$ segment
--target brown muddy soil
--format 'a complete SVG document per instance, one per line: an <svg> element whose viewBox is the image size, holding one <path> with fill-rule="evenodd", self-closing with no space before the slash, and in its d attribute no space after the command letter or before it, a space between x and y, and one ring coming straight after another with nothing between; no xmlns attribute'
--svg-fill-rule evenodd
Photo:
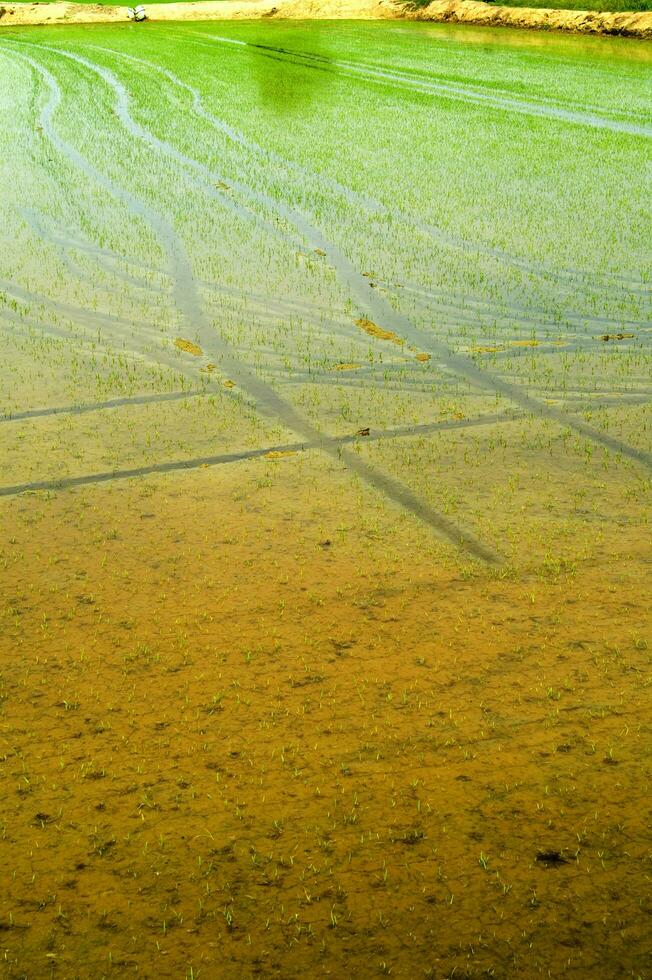
<svg viewBox="0 0 652 980"><path fill-rule="evenodd" d="M579 542L567 528L564 559L550 557L520 571L462 563L453 551L320 455L276 452L267 459L0 501L0 552L3 562L0 661L0 961L6 978L149 976L217 978L327 976L331 977L644 977L649 935L649 638L649 592L641 572L649 555L647 535L622 497L622 521ZM528 514L513 513L513 532L528 536Z"/></svg>
<svg viewBox="0 0 652 980"><path fill-rule="evenodd" d="M202 0L202 2L182 2L147 5L147 19L154 21L253 19L267 17L281 19L410 19L489 26L506 26L529 29L571 31L575 33L617 35L644 38L652 37L652 12L602 12L501 6L473 0L435 0L427 7L415 10L393 0L275 0ZM59 24L102 23L128 20L127 7L50 2L44 3L11 3L0 6L0 26Z"/></svg>

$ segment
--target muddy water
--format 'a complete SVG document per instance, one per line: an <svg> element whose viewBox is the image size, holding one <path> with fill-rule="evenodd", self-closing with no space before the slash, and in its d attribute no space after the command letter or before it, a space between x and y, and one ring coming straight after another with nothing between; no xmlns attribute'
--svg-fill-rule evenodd
<svg viewBox="0 0 652 980"><path fill-rule="evenodd" d="M641 193L623 182L646 158L645 60L637 48L555 39L491 48L459 30L371 25L301 28L275 24L3 34L0 74L2 168L0 497L0 964L6 977L150 976L208 978L263 976L644 976L648 939L650 338ZM413 133L436 181L419 182ZM615 240L612 208L622 209Z"/></svg>
<svg viewBox="0 0 652 980"><path fill-rule="evenodd" d="M347 977L354 962L367 974L473 975L492 967L498 975L525 976L562 968L576 976L638 969L645 944L646 820L642 803L646 734L649 605L640 572L647 553L638 528L621 527L577 559L550 560L535 574L507 575L460 568L415 521L399 519L332 464L290 457L5 502L3 645L3 842L6 861L2 943L8 976L87 975L92 971L204 976L294 975L311 963L315 972Z"/></svg>

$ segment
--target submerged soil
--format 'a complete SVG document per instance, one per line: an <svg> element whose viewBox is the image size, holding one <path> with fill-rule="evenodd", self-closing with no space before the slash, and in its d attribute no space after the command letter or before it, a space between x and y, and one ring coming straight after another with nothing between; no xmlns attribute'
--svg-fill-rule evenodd
<svg viewBox="0 0 652 980"><path fill-rule="evenodd" d="M296 976L499 977L643 975L648 924L649 826L645 722L649 680L649 599L640 571L646 544L638 529L623 524L605 544L611 564L596 549L579 562L551 561L528 576L446 562L420 524L387 510L324 458L278 452L254 462L70 491L14 497L2 502L3 577L0 790L2 798L0 944L7 977L79 976L254 977Z"/></svg>
<svg viewBox="0 0 652 980"><path fill-rule="evenodd" d="M524 29L558 30L589 34L619 35L643 38L652 37L652 12L605 12L498 6L474 0L435 0L428 6L415 11L389 0L203 0L197 3L185 2L147 5L147 19L164 21L242 19L266 17L281 19L408 19L493 26L509 26ZM103 23L127 20L127 7L111 7L88 4L60 3L11 3L0 6L0 27L24 25Z"/></svg>

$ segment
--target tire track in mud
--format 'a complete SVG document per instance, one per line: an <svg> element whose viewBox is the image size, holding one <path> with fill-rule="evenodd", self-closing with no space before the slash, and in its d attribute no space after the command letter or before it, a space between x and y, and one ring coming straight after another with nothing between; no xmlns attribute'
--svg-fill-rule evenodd
<svg viewBox="0 0 652 980"><path fill-rule="evenodd" d="M286 205L276 202L267 195L240 184L238 188L258 202L278 211L289 223L294 223L298 230L313 247L326 252L332 266L361 304L362 309L370 307L385 326L392 325L414 343L436 352L439 357L445 358L455 371L483 388L493 388L534 414L547 417L576 430L586 437L646 465L651 465L651 456L616 439L537 401L517 387L478 368L470 358L452 352L448 347L417 328L403 315L397 312L377 294L369 296L368 283L353 267L342 253L323 237L319 231L311 226L303 215ZM77 55L46 46L38 46L70 58L97 73L115 91L118 102L118 114L123 124L132 135L153 142L164 154L171 150L174 158L180 161L189 161L209 182L220 177L201 164L187 157L134 122L129 112L129 94L111 72Z"/></svg>
<svg viewBox="0 0 652 980"><path fill-rule="evenodd" d="M379 471L342 446L334 439L323 434L305 419L272 388L244 365L231 348L211 326L204 312L185 250L168 220L139 198L94 168L76 149L57 134L53 119L56 110L61 102L61 92L55 77L40 63L27 55L18 54L43 78L50 97L41 112L42 128L56 150L86 176L117 200L152 229L165 251L173 278L176 305L185 314L186 322L198 336L203 348L221 361L221 365L256 402L260 410L270 415L309 442L317 444L321 450L345 465L365 482L473 557L488 563L498 563L501 559L499 555L473 535L427 505L409 489L393 478ZM130 118L127 91L123 89L117 105L120 118L129 131ZM183 159L184 155L174 151L176 159ZM164 150L165 144L161 141L155 141ZM136 127L135 137L142 127Z"/></svg>
<svg viewBox="0 0 652 980"><path fill-rule="evenodd" d="M374 290L369 291L368 282L339 249L326 239L320 231L311 225L303 214L281 202L276 202L264 193L232 181L233 186L256 201L274 210L298 231L314 250L322 251L333 268L358 302L362 311L370 310L382 324L417 346L443 359L448 367L472 383L503 395L533 415L547 418L574 430L586 438L652 469L652 454L637 449L589 425L535 399L517 386L478 368L470 358L453 352L447 346L416 326L404 315L393 309L389 303ZM80 63L96 73L115 91L118 102L118 116L131 135L152 142L165 154L171 149L171 155L180 162L187 161L196 171L203 172L208 183L222 178L220 176L154 136L133 120L130 114L128 92L111 72L77 55L47 46L46 50L53 51Z"/></svg>
<svg viewBox="0 0 652 980"><path fill-rule="evenodd" d="M80 240L66 237L63 233L49 229L43 220L43 216L32 210L20 212L32 231L44 241L56 249L69 269L74 261L66 252L77 250L89 255L111 275L135 289L152 295L160 294L164 287L116 268L116 264L123 263L162 278L168 278L162 270L130 258L123 254ZM331 325L341 327L348 323L342 306L339 321L334 319L332 308L285 297L270 297L264 294L228 286L195 278L197 286L211 294L208 303L217 302L216 295L223 307L226 298L241 302L245 299L250 306L259 307L256 311L257 316L299 316L310 319L315 326ZM48 304L61 310L64 305L47 297L31 294L33 302ZM18 295L19 286L0 279L0 288ZM77 312L91 317L95 311L79 307ZM128 321L151 330L156 328L141 321ZM105 314L112 319L116 314ZM313 258L306 250L306 256ZM75 269L75 275L81 270ZM71 311L77 308L69 307Z"/></svg>
<svg viewBox="0 0 652 980"><path fill-rule="evenodd" d="M0 279L0 315L8 313L2 307L3 296L16 299L28 307L46 308L58 317L67 318L72 322L78 322L81 317L85 326L96 325L99 331L105 329L115 336L119 333L120 337L129 341L131 350L151 360L152 348L138 343L136 339L142 337L161 349L161 345L171 341L178 326L171 325L167 333L153 323L66 302L32 292L10 281ZM296 317L310 321L311 325L318 328L328 327L342 335L349 321L342 319L336 320L325 317L319 319L312 313L306 312L310 308L296 309L289 304L269 302L270 309L256 309L256 305L262 305L265 301L262 296L257 300L251 300L248 309L254 308L260 321ZM207 300L206 306L217 306L216 300ZM254 350L240 344L239 350ZM255 351L260 352L266 349L259 346ZM239 310L228 310L237 316ZM226 304L222 303L218 308L223 309ZM253 294L242 293L247 297ZM32 322L39 323L34 317Z"/></svg>
<svg viewBox="0 0 652 980"><path fill-rule="evenodd" d="M45 325L35 317L25 313L15 313L14 311L0 308L0 320L4 320L3 328L27 340L41 339L46 338L57 341L92 344L93 346L81 351L89 356L124 357L139 358L146 360L145 356L134 350L118 349L114 346L105 346L99 330L93 334L78 326L73 329L60 326L50 323Z"/></svg>
<svg viewBox="0 0 652 980"><path fill-rule="evenodd" d="M46 326L38 320L28 315L18 314L0 308L0 318L11 324L10 330L28 340L34 340L36 335L70 343L92 343L92 348L81 351L89 356L117 356L153 367L167 367L178 375L201 382L206 393L219 392L227 397L240 398L244 396L247 403L254 407L254 403L243 393L224 387L222 381L212 381L203 367L192 368L180 355L157 348L155 353L148 348L135 346L116 348L115 343L115 325L112 320L110 324L115 346L102 346L101 325L96 333L84 334L50 324ZM269 366L268 373L281 388L304 384L330 385L368 390L369 384L357 384L345 373L340 374L336 366L322 370L314 367L310 370L293 368L288 371ZM434 389L432 380L426 383L422 377L401 377L384 379L394 386L386 390L392 393L420 392L432 396ZM456 396L459 380L455 375L446 373L438 378L438 394L452 398ZM395 374L410 373L414 370L423 372L423 366L410 362L396 365L383 364L382 373L390 371ZM105 320L97 312L76 307L77 317L94 317L103 325ZM367 377L372 368L362 364L355 372L356 377ZM133 341L133 335L125 332L126 341ZM239 349L254 352L252 347ZM49 304L49 299L43 298L42 303ZM254 349L260 353L261 347ZM77 331L85 329L78 326Z"/></svg>
<svg viewBox="0 0 652 980"><path fill-rule="evenodd" d="M308 170L263 147L205 109L199 92L168 69L138 57L98 45L87 45L87 47L142 66L163 76L176 87L181 89L190 95L194 113L236 144L246 149L267 162L271 160L277 165L304 178L324 184L337 193L341 194L348 202L363 207L372 214L391 215L399 220L412 222L416 228L448 248L466 251L472 250L500 261L529 275L540 276L568 284L570 288L577 290L578 284L573 276L587 276L574 270L551 270L544 266L536 266L523 259L509 255L501 250L466 241L446 234L440 229L398 211L389 209L367 196L354 191L338 182ZM523 320L538 324L535 310L521 306ZM580 314L567 314L567 319L580 322L587 319ZM187 40L186 34L172 35Z"/></svg>
<svg viewBox="0 0 652 980"><path fill-rule="evenodd" d="M45 325L33 316L0 308L0 318L11 324L12 331L32 340L35 334L71 343L88 342L93 344L93 348L85 351L89 356L94 355L126 357L153 367L166 367L178 374L200 381L207 391L220 392L229 397L239 397L238 393L223 387L223 382L212 382L202 366L193 369L178 353L165 351L156 342L156 350L136 343L136 337L128 328L134 323L110 314L103 314L91 309L62 304L41 295L31 293L0 280L0 299L3 287L9 295L14 291L24 301L48 307L78 323L82 320L97 324L97 332L82 334L75 331L85 331L85 327L77 326L74 330L51 324ZM286 370L270 366L266 372L282 387L313 383L346 386L347 382L345 374L335 376L336 366L326 369L313 367L309 370L296 367ZM427 394L433 394L433 381L426 383L418 375L413 378L399 377L394 380L393 392L407 392L415 389ZM391 369L394 373L423 371L422 366L411 361L395 365L383 364L383 373ZM438 379L439 386L452 397L455 393L455 376L446 374ZM113 338L113 346L102 346L102 329L107 329ZM356 377L367 376L373 369L362 363L356 373ZM154 342L170 339L152 330L148 331ZM254 353L267 350L260 347L252 348L241 346L239 350ZM127 341L130 346L116 347L115 342L118 331L124 345ZM272 348L268 353L273 357L279 355ZM337 329L343 325L332 323ZM138 323L139 333L143 325Z"/></svg>
<svg viewBox="0 0 652 980"><path fill-rule="evenodd" d="M546 104L559 105L563 107L573 106L600 116L604 110L610 116L630 116L639 116L647 120L648 114L645 109L630 109L611 107L607 109L589 103L585 100L544 96L539 99ZM468 85L473 89L486 90L482 85L476 85L466 77L451 77L450 73L446 73L406 66L394 70L411 78L456 84ZM591 64L589 73L593 76L599 76L608 83L612 83L616 79L629 82L638 80L629 72L598 68L595 64ZM577 71L577 63L570 58L556 58L546 51L546 65L551 66L554 62L566 69ZM338 39L348 39L358 43L360 39L359 33L345 31L341 21L338 25ZM518 53L519 60L525 59L540 63L541 55L522 49ZM393 30L389 22L384 22L383 32L386 36L394 33L405 36L404 30ZM353 61L354 64L366 67L385 69L381 58L380 65L367 62ZM498 90L509 97L514 93L505 88ZM284 49L290 54L298 54L293 49ZM491 79L482 79L491 86ZM582 67L580 70L583 77L586 69ZM203 33L196 36L208 36ZM330 56L317 55L322 58ZM233 39L226 39L230 43Z"/></svg>
<svg viewBox="0 0 652 980"><path fill-rule="evenodd" d="M570 268L554 269L544 264L532 262L493 246L467 240L422 220L418 216L393 209L324 175L314 173L262 147L202 109L202 115L208 122L209 116L222 131L234 133L234 138L253 152L261 154L300 175L320 181L341 195L349 202L363 207L372 214L388 215L397 220L409 222L443 248L464 252L474 252L531 276L545 281L552 280L567 290L574 299L579 288L587 289L606 288L648 296L650 292L640 280L633 280L618 273L596 272ZM169 35L197 46L212 48L211 39L216 36L190 32ZM167 77L193 93L193 99L201 104L201 98L195 89L166 69L161 69ZM118 57L127 57L158 70L158 66L132 55L125 55L110 48L98 48L105 51L110 51ZM247 42L234 42L247 48ZM223 38L224 43L231 43L231 39ZM192 40L191 36L205 40Z"/></svg>
<svg viewBox="0 0 652 980"><path fill-rule="evenodd" d="M78 316L98 322L98 330L93 332L77 323L74 330L51 323L46 324L28 315L15 313L0 307L0 318L12 325L8 328L27 340L34 340L36 335L54 340L91 346L76 347L87 356L118 357L122 359L130 359L151 368L167 368L179 378L187 378L195 383L199 382L207 393L220 393L231 398L240 397L235 392L224 388L222 384L189 363L178 353L169 352L157 345L156 350L137 344L132 333L120 328L114 319L107 319L96 311L73 308ZM112 346L104 345L105 338L101 331L103 327L107 328ZM116 345L116 337L123 343L122 348Z"/></svg>
<svg viewBox="0 0 652 980"><path fill-rule="evenodd" d="M276 46L243 41L220 36L188 32L224 44L243 46L258 51L264 56L269 56L314 69L383 84L392 83L414 90L460 101L486 105L509 112L547 118L563 122L648 138L652 138L652 127L614 119L588 112L578 112L548 103L539 103L510 96L489 93L467 85L423 80L403 72L378 68L360 63L341 61L324 56L291 50Z"/></svg>
<svg viewBox="0 0 652 980"><path fill-rule="evenodd" d="M273 453L294 454L311 450L322 450L322 440L314 443L306 442L275 445L246 451L198 457L187 460L173 461L122 470L104 471L98 473L18 484L11 486L0 487L0 497L9 497L31 492L64 490L87 485L111 482L156 474L162 474L222 465L262 458ZM440 431L476 427L513 420L519 416L497 413L472 419L458 420L446 420L441 422L374 431L364 438L367 443L386 439L410 437ZM331 438L332 442L342 446L359 442L361 437L356 434Z"/></svg>
<svg viewBox="0 0 652 980"><path fill-rule="evenodd" d="M28 410L0 415L0 424L15 422L58 415L78 415L122 407L127 407L145 405L153 403L170 402L195 398L207 395L205 390L189 390L184 391L157 393L146 395L125 396L98 402L92 402L80 404Z"/></svg>
<svg viewBox="0 0 652 980"><path fill-rule="evenodd" d="M0 279L0 300L5 296L10 296L28 306L46 306L55 314L60 317L66 317L73 321L82 315L86 325L96 325L99 329L118 330L136 329L140 335L144 333L155 339L160 340L167 339L166 335L156 328L154 324L139 320L124 317L120 315L80 306L43 296L26 289L8 280Z"/></svg>
<svg viewBox="0 0 652 980"><path fill-rule="evenodd" d="M352 265L345 256L331 245L318 230L310 226L302 215L280 203L278 210L287 220L295 222L298 229L314 248L319 248L326 253L331 265L359 302L363 310L371 310L375 318L416 345L434 353L443 360L447 368L482 388L502 394L535 416L548 418L577 432L589 439L648 467L652 467L652 455L629 445L551 406L539 402L520 388L477 367L471 359L463 355L453 353L447 346L413 325L404 315L397 312L374 291L370 297L367 281ZM113 80L122 91L121 119L128 129L131 121L128 105L129 96L123 86ZM250 388L253 381L263 386L257 397L261 400L270 387L255 376L251 376L249 384L242 387ZM399 487L391 488L383 474L383 490L394 500ZM105 80L113 78L112 73L100 68L100 74ZM188 267L184 267L184 278L191 283L193 278ZM284 408L296 416L296 411L276 396ZM256 192L255 199L263 198L266 204L274 206L265 195ZM92 63L71 54L72 60L80 60L94 70ZM360 466L361 460L348 461L349 466ZM195 309L194 321L201 322ZM237 365L233 365L229 373L234 373ZM165 143L157 141L164 150ZM210 180L211 172L207 171Z"/></svg>
<svg viewBox="0 0 652 980"><path fill-rule="evenodd" d="M391 81L418 90L424 89L453 99L488 105L511 112L548 118L579 125L648 138L652 138L652 127L639 123L602 116L594 112L567 108L551 100L538 102L533 100L521 99L503 91L490 92L467 84L423 79L399 70L388 70L372 66L347 62L340 63L346 70L371 78Z"/></svg>
<svg viewBox="0 0 652 980"><path fill-rule="evenodd" d="M586 390L578 391L542 389L539 396L543 398L554 393L556 402L563 403L563 410L567 413L579 413L586 410L594 411L604 408L615 407L624 408L652 403L652 391L632 390L624 390L617 394L610 394L601 395L594 391ZM369 385L375 381L362 368L336 377L333 373L311 372L296 372L289 378L278 378L287 387L310 385L320 388L327 387L334 387L362 393L369 391ZM447 386L444 381L454 382L455 376L450 374L447 379L442 377L439 389L435 392L431 383L426 385L418 376L391 378L383 378L384 385L383 392L388 395L424 395L453 401L460 396L452 383ZM464 398L468 402L470 395L465 393ZM359 422L366 421L360 413Z"/></svg>
<svg viewBox="0 0 652 980"><path fill-rule="evenodd" d="M86 273L80 267L79 260L72 256L71 252L79 252L91 258L109 274L113 276L132 289L145 291L151 295L163 292L160 283L156 286L142 276L138 276L124 269L116 268L121 261L125 266L139 266L136 262L106 248L100 248L82 240L68 237L57 229L53 230L45 219L45 216L34 209L20 209L19 213L32 232L55 250L73 277L82 278ZM151 274L160 275L159 271L152 267L148 267ZM143 271L142 264L139 271Z"/></svg>
<svg viewBox="0 0 652 980"><path fill-rule="evenodd" d="M291 455L323 449L322 441L314 443L307 442L278 444L246 451L196 457L185 460L170 461L125 469L107 471L70 477L65 477L0 487L0 497L10 497L32 492L65 490L82 486L120 481L149 475L170 473L224 465L267 457L274 458L271 454ZM371 430L367 436L361 437L358 433L331 437L331 441L341 446L359 443L362 439L366 443L430 435L437 432L463 430L520 421L527 417L526 413L499 412L465 419L451 419L435 422ZM144 399L118 399L114 401L79 407L75 406L53 410L50 414L68 413L75 414L82 412L133 404L142 404ZM200 392L176 393L165 400L173 400L204 395ZM578 407L578 411L585 408L600 409L601 403L590 402ZM146 398L147 402L164 400L158 397ZM0 418L0 422L12 420ZM30 413L24 415L32 417Z"/></svg>
<svg viewBox="0 0 652 980"><path fill-rule="evenodd" d="M563 285L574 295L579 287L590 281L601 283L608 279L611 288L623 291L642 291L646 296L648 292L639 281L630 280L616 273L595 273L569 268L555 269L540 263L534 263L494 247L464 239L407 213L386 207L368 196L352 190L334 179L310 171L257 144L204 110L202 105L200 114L208 121L212 120L217 127L252 152L261 154L298 174L321 182L343 196L350 203L363 207L373 214L390 215L399 221L408 222L443 247L464 252L473 252L493 259L536 278L551 279ZM217 42L238 44L248 48L248 42L235 41L217 36L188 31L168 35L196 46L211 47ZM90 46L100 50L109 51L119 57L126 57L165 73L166 77L191 93L196 104L201 105L201 98L196 90L169 71L144 60L109 49Z"/></svg>
<svg viewBox="0 0 652 980"><path fill-rule="evenodd" d="M83 352L88 356L128 359L149 368L167 368L179 377L186 377L196 383L200 382L205 389L214 393L220 392L234 399L237 395L225 389L220 382L203 373L200 366L193 367L178 353L161 347L160 341L168 338L145 327L153 342L152 347L144 343L139 344L132 330L133 321L122 320L114 315L58 303L48 299L41 299L41 303L57 310L63 308L62 315L70 317L77 325L72 329L51 323L46 324L28 314L18 314L0 307L0 318L10 323L13 331L28 339L34 339L34 334L63 341L68 344L75 343L92 344L92 348L82 348ZM80 318L98 327L91 332L90 327L78 325ZM139 332L143 332L143 326L138 324Z"/></svg>
<svg viewBox="0 0 652 980"><path fill-rule="evenodd" d="M291 237L283 233L277 226L254 211L238 203L233 196L215 190L215 184L221 182L241 192L243 197L269 208L269 200L264 194L257 195L244 186L183 153L172 144L157 137L133 118L129 109L130 96L126 88L112 72L98 64L70 51L52 46L21 41L16 43L67 58L98 75L113 92L116 99L116 114L129 135L172 159L184 169L184 176L204 194L217 202L220 206L248 223L254 222L260 226L266 234L292 244L296 247L297 242ZM188 169L194 173L194 179L187 174ZM272 213L278 210L272 206Z"/></svg>
<svg viewBox="0 0 652 980"><path fill-rule="evenodd" d="M203 384L210 386L207 375L202 373L202 367L192 370L178 353L165 350L160 344L170 341L170 335L162 333L153 325L81 306L76 306L32 292L0 278L0 318L7 320L22 333L24 327L32 328L43 336L53 336L69 342L81 340L80 336L64 326L44 325L32 315L15 313L2 307L2 298L8 296L19 299L24 304L48 309L58 316L67 318L78 325L77 330L87 331L86 339L93 342L95 350L87 352L112 356L132 356L143 362L155 366L165 365L178 373L195 378L200 377ZM281 386L293 385L300 376L306 381L335 381L329 370L312 367L310 371L295 367L285 371L270 366L267 371ZM312 325L321 329L329 326L331 333L349 340L349 334L345 332L350 321L318 320L313 316ZM256 317L260 320L299 315L292 307L286 310L280 302L279 309L271 314L256 309ZM254 349L240 344L239 351L254 354L266 353L272 358L281 356L274 349L258 346ZM114 347L100 346L104 329L113 340ZM138 343L137 338L144 334L149 338L153 346ZM219 382L212 386L212 390L221 390L233 397L237 397L234 393L222 388ZM97 325L97 333L88 334L88 325ZM415 366L410 362L400 366L405 370ZM116 346L115 341L119 335L124 347ZM203 365L209 358L203 358L197 363ZM360 374L367 371L366 365L361 367ZM258 300L262 305L265 298L261 295ZM306 312L298 311L305 320ZM404 378L401 383L404 389L406 385ZM428 390L432 390L432 382Z"/></svg>
<svg viewBox="0 0 652 980"><path fill-rule="evenodd" d="M450 312L456 316L462 314L516 323L529 323L539 327L560 328L568 325L576 328L585 325L592 325L604 333L606 328L613 328L613 332L622 329L638 328L642 325L639 320L609 317L592 314L584 315L565 311L557 315L547 312L540 307L526 307L505 303L498 309L492 308L488 302L474 297L463 296L464 304L460 307L444 300L451 297L443 289L431 290L406 282L397 287L376 278L377 287L385 290L394 296L398 296L400 290L402 294L414 297L414 302L433 313Z"/></svg>
<svg viewBox="0 0 652 980"><path fill-rule="evenodd" d="M587 281L602 282L610 280L610 288L647 295L649 291L638 282L634 283L618 274L589 272L571 269L555 269L514 256L500 249L463 239L405 213L387 207L359 192L353 191L335 180L308 170L261 146L204 109L200 96L196 89L184 82L167 69L123 52L117 52L113 49L91 44L84 47L113 54L115 57L127 59L161 73L171 82L188 92L192 97L194 111L234 142L254 153L308 179L317 180L344 196L350 203L363 206L372 214L387 214L403 222L408 221L417 229L446 248L466 252L471 251L489 257L529 275L547 280L551 279L564 286L574 295ZM211 39L248 47L247 43L193 32L168 35L191 44L212 47ZM203 40L191 40L190 33Z"/></svg>
<svg viewBox="0 0 652 980"><path fill-rule="evenodd" d="M541 341L532 346L510 347L508 342L506 346L501 346L499 340L496 345L497 351L477 352L482 356L485 352L493 362L506 361L558 354L580 353L599 356L601 352L598 348L597 344L604 344L600 337L593 335L587 335L586 337L561 343ZM622 350L627 349L633 346L641 350L644 345L631 339L623 340ZM652 349L649 344L645 345L648 350Z"/></svg>

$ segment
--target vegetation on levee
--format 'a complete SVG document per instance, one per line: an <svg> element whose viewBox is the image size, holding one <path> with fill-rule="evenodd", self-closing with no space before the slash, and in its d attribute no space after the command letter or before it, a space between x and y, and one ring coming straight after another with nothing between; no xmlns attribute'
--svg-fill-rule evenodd
<svg viewBox="0 0 652 980"><path fill-rule="evenodd" d="M495 6L503 5L508 7L545 8L559 10L568 10L606 12L643 12L652 10L652 0L494 0L484 0ZM111 7L128 7L129 3L121 3L116 0L71 0L71 2ZM405 0L405 7L415 9L426 8L432 0ZM176 2L178 0L153 0L157 4L166 4ZM35 0L11 0L15 3L28 4ZM38 0L38 2L47 4L59 2L59 0ZM194 0L195 3L203 0Z"/></svg>
<svg viewBox="0 0 652 980"><path fill-rule="evenodd" d="M652 10L652 0L505 0L504 6L577 10L583 10L601 12L642 12ZM496 4L502 3L504 0L496 0Z"/></svg>
<svg viewBox="0 0 652 980"><path fill-rule="evenodd" d="M132 7L137 5L138 0L131 0L121 3L116 0L69 0L69 2L110 7ZM62 2L62 0L36 0L40 4L48 4ZM177 2L177 0L153 0L157 4L165 4ZM29 4L35 2L35 0L11 0L12 3L20 3ZM202 0L193 0L193 2L202 2ZM146 6L152 6L147 3Z"/></svg>
<svg viewBox="0 0 652 980"><path fill-rule="evenodd" d="M501 5L515 7L522 7L579 10L588 10L608 12L640 12L652 10L652 0L496 0L495 5ZM105 6L129 6L129 3L121 3L116 0L72 0L72 2ZM405 6L417 9L428 6L431 0L406 0ZM16 3L32 3L34 0L11 0ZM177 0L154 0L155 3L171 3ZM39 0L39 3L54 3L58 0ZM486 0L489 4L494 0Z"/></svg>
<svg viewBox="0 0 652 980"><path fill-rule="evenodd" d="M642 12L652 10L652 0L494 0L484 0L495 6L500 6L549 9L606 12ZM406 0L406 6L415 9L426 8L432 0Z"/></svg>

